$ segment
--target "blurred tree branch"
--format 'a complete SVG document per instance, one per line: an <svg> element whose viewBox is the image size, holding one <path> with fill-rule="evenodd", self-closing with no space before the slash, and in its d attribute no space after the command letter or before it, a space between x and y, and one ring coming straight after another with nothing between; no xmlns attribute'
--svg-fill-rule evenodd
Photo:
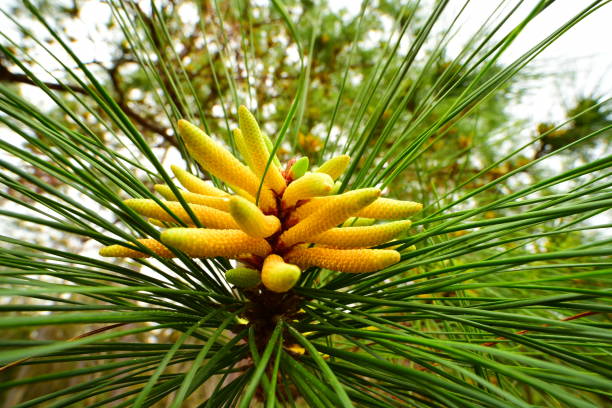
<svg viewBox="0 0 612 408"><path fill-rule="evenodd" d="M0 57L0 81L7 82L20 83L27 84L38 87L38 86L28 75L15 73L9 70L3 63L2 59ZM43 84L49 88L54 90L65 91L70 90L76 93L87 95L90 93L79 86L75 85L63 84L48 82L43 82Z"/></svg>
<svg viewBox="0 0 612 408"><path fill-rule="evenodd" d="M178 146L175 139L168 134L168 129L160 125L152 118L148 118L142 115L129 106L129 102L124 91L121 86L119 78L119 69L123 63L128 62L129 61L124 54L114 61L113 65L109 68L105 68L110 78L114 90L117 97L116 102L123 111L129 117L135 122L144 128L159 135L169 144L176 147Z"/></svg>
<svg viewBox="0 0 612 408"><path fill-rule="evenodd" d="M159 135L168 143L173 146L177 146L175 139L168 134L168 129L156 123L154 119L145 117L129 106L126 96L121 88L118 76L118 70L121 64L129 60L119 57L111 68L105 68L111 79L117 98L116 102L122 109L127 116L144 129ZM31 79L27 75L13 72L6 67L0 58L0 82L21 83L38 87L38 84ZM43 82L44 85L50 89L60 91L71 91L83 95L89 95L89 91L77 85L64 84L49 82Z"/></svg>

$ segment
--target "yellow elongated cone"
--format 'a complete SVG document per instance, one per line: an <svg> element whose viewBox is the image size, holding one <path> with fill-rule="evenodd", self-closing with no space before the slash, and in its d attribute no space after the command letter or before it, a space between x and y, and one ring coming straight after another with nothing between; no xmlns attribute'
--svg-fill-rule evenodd
<svg viewBox="0 0 612 408"><path fill-rule="evenodd" d="M309 241L315 243L329 246L337 248L365 248L382 244L387 242L405 232L411 226L411 221L405 220L370 226L334 228L324 232L310 239Z"/></svg>
<svg viewBox="0 0 612 408"><path fill-rule="evenodd" d="M285 262L282 257L274 254L267 256L263 264L261 278L262 282L266 288L273 292L282 293L289 291L296 284L300 277L301 271L299 267Z"/></svg>
<svg viewBox="0 0 612 408"><path fill-rule="evenodd" d="M260 179L265 170L269 157L269 153L259 127L255 119L245 106L240 106L238 110L240 128L244 137L244 141L249 153L248 153L255 169L255 173ZM267 185L278 194L282 194L286 186L286 182L279 170L275 165L271 164L265 176L265 184Z"/></svg>
<svg viewBox="0 0 612 408"><path fill-rule="evenodd" d="M320 197L315 197L300 205L291 213L290 220L296 222L304 219L323 206L331 202L337 196L324 196Z"/></svg>
<svg viewBox="0 0 612 408"><path fill-rule="evenodd" d="M358 212L356 216L361 217L380 219L390 219L388 220L402 219L406 218L420 211L423 207L421 203L384 198L379 198L371 204Z"/></svg>
<svg viewBox="0 0 612 408"><path fill-rule="evenodd" d="M260 272L254 269L243 267L238 267L226 271L225 277L228 282L240 288L251 288L257 286L261 283Z"/></svg>
<svg viewBox="0 0 612 408"><path fill-rule="evenodd" d="M280 237L280 242L281 246L288 247L300 242L309 242L309 239L325 231L342 223L361 209L370 204L380 195L380 190L375 188L366 188L348 192L337 196L331 201L314 212L309 216L284 232Z"/></svg>
<svg viewBox="0 0 612 408"><path fill-rule="evenodd" d="M110 245L112 246L107 246L100 249L99 254L104 257L118 257L141 258L146 258L151 256L149 254L139 251L120 245ZM162 258L172 258L176 256L166 247L160 242L154 239L138 239L137 241Z"/></svg>
<svg viewBox="0 0 612 408"><path fill-rule="evenodd" d="M293 207L300 200L308 199L317 196L322 196L327 195L333 186L334 182L330 176L324 173L308 173L292 182L286 189L282 198L282 208L288 208Z"/></svg>
<svg viewBox="0 0 612 408"><path fill-rule="evenodd" d="M179 190L180 194L186 202L190 203L203 205L223 211L229 211L229 197L210 196ZM168 185L164 185L156 184L153 188L166 199L172 201L179 201Z"/></svg>
<svg viewBox="0 0 612 408"><path fill-rule="evenodd" d="M245 190L255 196L259 185L258 177L249 168L243 164L232 154L226 149L217 143L203 131L194 125L184 120L179 120L178 125L179 132L184 139L191 156L205 169L220 179Z"/></svg>
<svg viewBox="0 0 612 408"><path fill-rule="evenodd" d="M226 192L217 188L209 181L205 181L181 168L177 166L172 165L171 168L181 185L191 192L208 196L228 197L231 195Z"/></svg>
<svg viewBox="0 0 612 408"><path fill-rule="evenodd" d="M162 232L160 238L163 243L181 250L192 257L200 258L219 257L235 258L243 254L249 253L259 256L265 256L271 251L271 247L264 239L251 237L239 230L227 230L192 228L172 228Z"/></svg>
<svg viewBox="0 0 612 408"><path fill-rule="evenodd" d="M252 237L265 238L270 236L279 230L281 226L279 219L273 215L267 216L256 206L243 197L234 196L230 199L229 212L240 228L247 234Z"/></svg>
<svg viewBox="0 0 612 408"><path fill-rule="evenodd" d="M238 229L239 227L228 212L197 204L191 204L190 207L194 214L204 227L221 229ZM147 217L154 218L161 221L177 223L174 217L154 201L149 199L129 199L124 201L126 205L135 211ZM165 201L164 203L167 207L173 213L182 221L188 224L194 224L194 222L186 211L179 202Z"/></svg>
<svg viewBox="0 0 612 408"><path fill-rule="evenodd" d="M347 155L342 155L340 156L336 156L322 164L316 171L316 172L328 174L334 181L343 174L350 161L350 157Z"/></svg>
<svg viewBox="0 0 612 408"><path fill-rule="evenodd" d="M257 170L253 164L249 154L249 151L245 143L243 134L239 128L235 128L232 132L235 144L243 160L254 173Z"/></svg>
<svg viewBox="0 0 612 408"><path fill-rule="evenodd" d="M315 247L311 248L296 248L290 251L285 257L288 262L292 262L303 268L314 266L320 267L336 271L352 273L361 273L378 271L396 263L400 261L400 253L394 250L378 249L334 249L328 248Z"/></svg>

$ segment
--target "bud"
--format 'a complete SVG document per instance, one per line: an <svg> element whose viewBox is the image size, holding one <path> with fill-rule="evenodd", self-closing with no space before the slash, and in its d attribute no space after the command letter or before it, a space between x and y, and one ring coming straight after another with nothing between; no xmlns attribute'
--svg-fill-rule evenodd
<svg viewBox="0 0 612 408"><path fill-rule="evenodd" d="M324 232L310 239L310 242L329 246L337 248L365 248L379 245L387 242L405 232L411 226L411 221L405 220L371 226L334 228Z"/></svg>
<svg viewBox="0 0 612 408"><path fill-rule="evenodd" d="M273 215L268 216L264 215L260 209L252 203L242 197L235 196L230 199L229 212L241 229L250 236L254 237L265 238L273 234L278 231L281 225L279 219Z"/></svg>
<svg viewBox="0 0 612 408"><path fill-rule="evenodd" d="M309 165L309 161L308 157L301 157L294 162L289 171L289 175L291 180L295 180L301 177L305 174L308 169Z"/></svg>
<svg viewBox="0 0 612 408"><path fill-rule="evenodd" d="M118 257L141 258L147 258L151 256L146 253L139 251L120 245L112 245L101 248L99 252L100 256L107 257ZM151 239L138 239L137 241L162 258L173 258L175 256L170 250L157 240Z"/></svg>
<svg viewBox="0 0 612 408"><path fill-rule="evenodd" d="M291 208L300 200L308 199L317 196L322 196L327 195L333 186L333 181L329 175L322 173L309 173L289 184L282 197L282 208Z"/></svg>
<svg viewBox="0 0 612 408"><path fill-rule="evenodd" d="M210 181L205 181L181 168L177 166L172 165L171 168L181 185L191 192L208 196L229 197L228 193L215 187Z"/></svg>
<svg viewBox="0 0 612 408"><path fill-rule="evenodd" d="M258 177L262 176L264 172L270 155L266 147L265 142L258 125L255 119L245 106L240 106L238 110L240 127L249 156ZM271 164L266 172L265 183L278 194L282 193L286 186L285 180L276 165Z"/></svg>
<svg viewBox="0 0 612 408"><path fill-rule="evenodd" d="M240 288L251 288L256 286L260 284L261 280L259 271L254 269L243 267L238 267L226 271L225 275L226 279L229 283L234 285Z"/></svg>
<svg viewBox="0 0 612 408"><path fill-rule="evenodd" d="M202 225L210 228L225 229L238 229L239 227L229 213L205 206L192 203L189 207ZM166 222L177 223L176 219L169 213L153 200L147 199L129 199L124 201L124 204L142 215ZM186 211L179 202L164 201L164 204L176 217L187 224L194 224L194 222Z"/></svg>
<svg viewBox="0 0 612 408"><path fill-rule="evenodd" d="M414 245L409 246L404 248L402 248L404 244L396 240L392 240L387 243L388 244L393 244L395 245L384 246L386 247L383 249L387 249L402 250L405 254L405 252L409 252L416 251L416 246Z"/></svg>
<svg viewBox="0 0 612 408"><path fill-rule="evenodd" d="M336 249L316 247L310 248L295 248L288 253L285 257L288 261L296 264L304 269L313 266L319 267L341 272L356 273L374 272L383 269L400 261L400 253L394 250L378 249Z"/></svg>
<svg viewBox="0 0 612 408"><path fill-rule="evenodd" d="M265 287L271 291L278 293L283 293L289 291L296 284L300 277L301 273L300 268L296 265L285 263L282 257L272 254L265 258L263 265L261 279Z"/></svg>
<svg viewBox="0 0 612 408"><path fill-rule="evenodd" d="M423 207L421 203L409 201L404 201L385 198L379 198L371 204L357 213L357 217L363 217L379 219L404 219L420 211Z"/></svg>
<svg viewBox="0 0 612 408"><path fill-rule="evenodd" d="M341 176L350 162L350 157L347 155L340 155L342 156L337 156L327 161L320 166L316 171L316 172L328 174L334 180Z"/></svg>
<svg viewBox="0 0 612 408"><path fill-rule="evenodd" d="M160 238L163 243L181 250L190 256L196 258L210 258L219 256L230 258L235 258L244 254L252 254L260 256L265 256L271 251L271 247L264 239L251 237L239 230L226 230L194 228L172 228L162 232Z"/></svg>
<svg viewBox="0 0 612 408"><path fill-rule="evenodd" d="M282 246L289 247L300 242L307 242L310 238L338 225L342 223L351 216L366 206L372 203L380 194L380 190L373 188L365 188L348 192L334 197L334 199L324 205L303 220L284 232L280 237L280 242Z"/></svg>
<svg viewBox="0 0 612 408"><path fill-rule="evenodd" d="M229 196L225 197L221 197L209 196L190 192L181 190L178 190L183 199L188 203L198 204L224 211L229 211ZM166 199L172 201L178 201L178 199L169 186L157 184L153 188Z"/></svg>

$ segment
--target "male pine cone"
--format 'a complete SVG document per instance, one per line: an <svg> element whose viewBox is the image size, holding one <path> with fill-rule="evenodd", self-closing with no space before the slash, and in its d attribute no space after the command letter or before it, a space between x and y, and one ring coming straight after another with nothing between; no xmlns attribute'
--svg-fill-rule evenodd
<svg viewBox="0 0 612 408"><path fill-rule="evenodd" d="M223 257L248 263L227 271L226 276L229 283L244 290L253 290L261 285L272 292L285 293L298 284L303 269L313 267L351 273L374 272L400 262L400 253L396 250L371 248L392 241L406 232L412 223L404 219L423 208L419 203L380 198L380 189L368 188L334 194L334 181L342 176L349 163L349 156L343 155L330 159L313 172L307 172L308 160L299 160L299 171L291 168L293 161L287 170L281 171L277 157L270 158L270 147L254 116L242 105L239 109L240 129L234 129L235 144L246 164L196 126L184 120L178 122L178 131L189 153L205 171L225 183L225 189L221 189L178 167L172 165L172 171L186 191L171 188L167 185L156 185L155 189L166 201L143 199L129 199L123 203L132 210L146 217L154 224L163 228L159 241L148 238L135 240L127 246L111 245L100 250L101 256L143 258L153 255L162 258L174 258L180 251L193 258ZM391 219L399 221L370 225L378 219ZM189 207L183 207L174 189ZM354 222L358 220L367 218L366 223ZM195 228L196 224L206 228Z"/></svg>

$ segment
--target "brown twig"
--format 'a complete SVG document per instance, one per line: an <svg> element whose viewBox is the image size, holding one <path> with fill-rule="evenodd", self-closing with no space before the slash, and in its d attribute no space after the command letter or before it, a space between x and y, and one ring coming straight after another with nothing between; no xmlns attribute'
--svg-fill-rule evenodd
<svg viewBox="0 0 612 408"><path fill-rule="evenodd" d="M175 147L178 147L176 139L172 137L168 134L168 129L141 115L130 107L121 86L119 78L119 68L123 63L128 61L124 55L115 60L112 66L106 69L111 81L114 90L117 97L116 101L118 106L123 110L125 114L142 127L161 136L166 142Z"/></svg>

